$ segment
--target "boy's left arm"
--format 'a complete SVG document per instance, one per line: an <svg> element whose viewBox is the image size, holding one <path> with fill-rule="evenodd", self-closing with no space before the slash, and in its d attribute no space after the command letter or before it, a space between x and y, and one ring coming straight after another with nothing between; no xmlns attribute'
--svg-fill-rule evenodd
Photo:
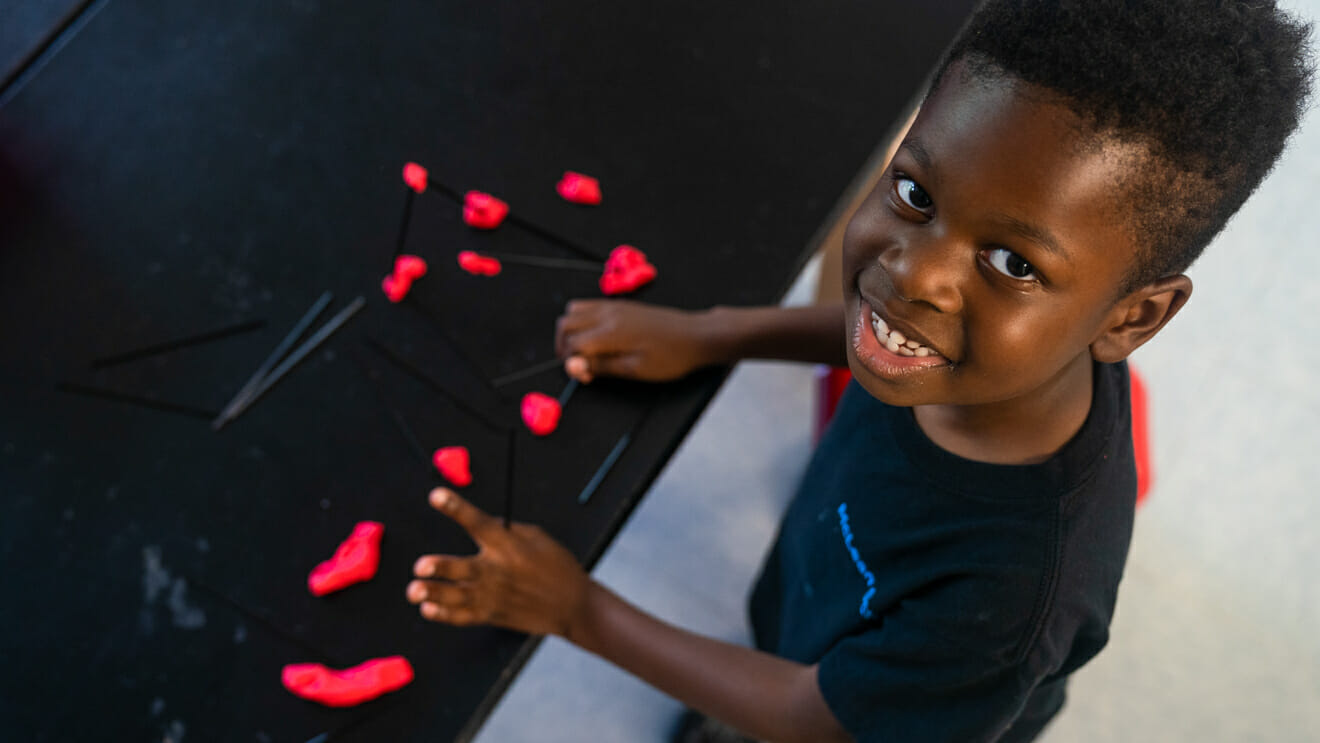
<svg viewBox="0 0 1320 743"><path fill-rule="evenodd" d="M555 634L615 664L692 707L724 721L758 738L777 741L846 741L850 739L824 701L816 681L816 669L763 652L711 639L674 627L638 610L589 577L569 552L534 525L514 524L509 528L450 491L441 488L431 492L430 503L464 528L478 545L478 552L470 556L427 555L418 559L406 595L426 619L457 625L491 624L534 634Z"/></svg>

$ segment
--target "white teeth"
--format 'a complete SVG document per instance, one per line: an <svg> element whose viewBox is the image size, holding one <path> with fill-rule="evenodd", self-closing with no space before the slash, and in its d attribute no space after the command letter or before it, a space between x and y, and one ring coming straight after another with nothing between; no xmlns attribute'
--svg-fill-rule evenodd
<svg viewBox="0 0 1320 743"><path fill-rule="evenodd" d="M891 330L886 322L878 314L873 311L871 316L872 322L872 327L876 337L890 352L907 357L926 357L938 355L931 349L921 345L918 341L906 338L899 330Z"/></svg>

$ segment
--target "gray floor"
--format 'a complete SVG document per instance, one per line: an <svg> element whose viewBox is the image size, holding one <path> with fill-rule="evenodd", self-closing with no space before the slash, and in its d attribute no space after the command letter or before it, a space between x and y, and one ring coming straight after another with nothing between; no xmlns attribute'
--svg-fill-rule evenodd
<svg viewBox="0 0 1320 743"><path fill-rule="evenodd" d="M1278 169L1191 272L1197 289L1185 312L1133 360L1150 384L1156 482L1141 512L1108 649L1076 675L1069 705L1044 737L1045 743L1320 741L1320 543L1320 497L1314 492L1320 480L1320 390L1315 370L1320 369L1320 214L1313 202L1320 187L1320 114L1313 111ZM656 615L717 637L745 641L744 595L808 453L812 369L773 363L740 366L595 572L597 577ZM625 674L556 640L546 641L482 732L479 743L661 742L679 706ZM1288 3L1310 19L1320 18L1320 0Z"/></svg>

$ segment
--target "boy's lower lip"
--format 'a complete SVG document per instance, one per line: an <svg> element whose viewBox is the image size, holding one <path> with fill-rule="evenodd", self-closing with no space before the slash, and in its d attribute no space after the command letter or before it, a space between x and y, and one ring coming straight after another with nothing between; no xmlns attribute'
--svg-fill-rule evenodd
<svg viewBox="0 0 1320 743"><path fill-rule="evenodd" d="M852 338L853 350L859 362L873 374L880 378L897 379L926 369L948 365L948 361L941 356L929 356L925 357L905 356L889 351L887 347L880 343L871 326L872 309L865 300L859 300L859 308Z"/></svg>

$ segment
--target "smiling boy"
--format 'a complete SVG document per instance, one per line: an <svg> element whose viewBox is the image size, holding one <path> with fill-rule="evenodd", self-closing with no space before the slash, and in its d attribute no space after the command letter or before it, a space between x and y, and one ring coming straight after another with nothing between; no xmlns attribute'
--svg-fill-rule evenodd
<svg viewBox="0 0 1320 743"><path fill-rule="evenodd" d="M1131 534L1135 484L1125 358L1162 328L1187 302L1193 286L1183 272L1268 172L1296 123L1309 86L1305 30L1265 2L1057 0L985 3L951 50L918 115L873 193L863 202L844 235L843 307L715 309L696 314L624 302L573 302L560 322L558 342L569 373L586 382L601 374L660 381L705 365L761 357L849 364L855 379L810 464L751 597L757 649L738 647L685 632L647 616L587 577L566 551L533 526L503 527L447 490L433 492L431 503L468 529L480 548L476 556L423 556L407 594L427 619L457 624L490 623L534 633L555 633L625 668L703 712L760 738L781 741L1031 741L1063 705L1067 677L1104 647Z"/></svg>

